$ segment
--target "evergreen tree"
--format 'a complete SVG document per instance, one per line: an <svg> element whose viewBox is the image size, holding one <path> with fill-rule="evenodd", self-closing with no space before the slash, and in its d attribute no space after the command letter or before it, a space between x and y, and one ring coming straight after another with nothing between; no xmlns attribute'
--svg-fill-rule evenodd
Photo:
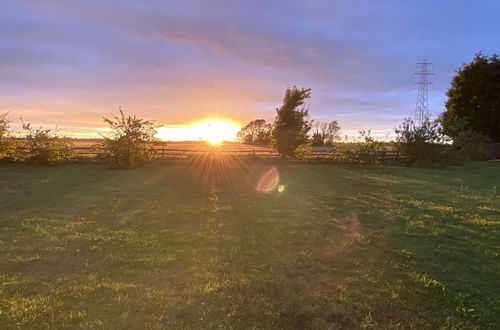
<svg viewBox="0 0 500 330"><path fill-rule="evenodd" d="M294 158L303 156L309 153L311 149L311 144L308 137L308 133L311 128L311 122L309 119L308 110L305 104L305 100L309 98L311 89L298 89L295 85L292 88L288 87L285 93L283 104L280 108L276 109L277 113L274 124L274 128L272 134L272 145L281 156Z"/></svg>

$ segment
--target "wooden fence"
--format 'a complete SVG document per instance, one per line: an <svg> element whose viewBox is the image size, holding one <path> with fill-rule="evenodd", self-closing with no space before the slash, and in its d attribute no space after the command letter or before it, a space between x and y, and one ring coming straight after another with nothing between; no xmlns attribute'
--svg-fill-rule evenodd
<svg viewBox="0 0 500 330"><path fill-rule="evenodd" d="M193 148L178 148L160 147L156 148L156 152L157 158L184 158L202 155L209 153L228 155L237 157L240 156L262 159L275 159L280 157L273 149L264 147L255 147L245 145L234 147L215 147ZM329 150L322 149L318 150L314 150L302 161L331 162L348 162L353 160L349 151L340 152L333 149ZM80 159L85 159L100 158L106 155L103 150L95 147L90 146L88 147L73 147L75 158ZM383 150L378 152L377 158L380 163L398 162L402 157L400 152L393 150Z"/></svg>

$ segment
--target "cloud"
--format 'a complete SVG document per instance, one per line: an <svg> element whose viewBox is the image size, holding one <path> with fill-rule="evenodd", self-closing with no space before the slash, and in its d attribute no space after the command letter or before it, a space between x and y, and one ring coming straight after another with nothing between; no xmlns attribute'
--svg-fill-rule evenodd
<svg viewBox="0 0 500 330"><path fill-rule="evenodd" d="M281 102L284 89L291 84L313 88L310 113L317 118L341 119L341 124L350 128L390 129L402 118L413 113L415 98L412 73L416 62L426 57L435 63L434 88L431 92L433 114L442 111L445 91L455 70L478 50L493 52L492 46L500 44L500 37L494 33L500 26L495 17L499 5L492 1L476 4L459 4L454 1L388 2L358 1L167 1L44 1L11 1L0 14L1 41L0 46L0 85L1 111L10 109L20 113L39 113L36 118L47 122L56 120L73 126L75 120L94 125L95 121L91 116L107 114L121 105L130 112L174 124L183 124L216 114L241 122L258 117L272 117L274 108Z"/></svg>

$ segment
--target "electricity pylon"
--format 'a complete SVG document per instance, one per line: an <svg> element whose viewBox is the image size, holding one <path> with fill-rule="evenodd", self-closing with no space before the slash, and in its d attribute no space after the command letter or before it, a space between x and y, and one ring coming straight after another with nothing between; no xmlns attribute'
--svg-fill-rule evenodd
<svg viewBox="0 0 500 330"><path fill-rule="evenodd" d="M425 118L430 116L428 98L429 86L433 84L428 80L428 76L435 74L431 72L432 64L425 59L421 63L417 63L419 66L419 71L413 74L419 75L419 80L415 83L418 85L417 92L417 99L414 120L417 125L421 126Z"/></svg>

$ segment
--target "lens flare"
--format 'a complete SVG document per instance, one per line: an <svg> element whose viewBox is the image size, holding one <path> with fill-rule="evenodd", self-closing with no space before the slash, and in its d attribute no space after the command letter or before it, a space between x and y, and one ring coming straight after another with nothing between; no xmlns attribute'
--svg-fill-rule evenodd
<svg viewBox="0 0 500 330"><path fill-rule="evenodd" d="M260 178L255 188L258 192L268 193L276 189L279 183L279 174L276 168L272 167Z"/></svg>

